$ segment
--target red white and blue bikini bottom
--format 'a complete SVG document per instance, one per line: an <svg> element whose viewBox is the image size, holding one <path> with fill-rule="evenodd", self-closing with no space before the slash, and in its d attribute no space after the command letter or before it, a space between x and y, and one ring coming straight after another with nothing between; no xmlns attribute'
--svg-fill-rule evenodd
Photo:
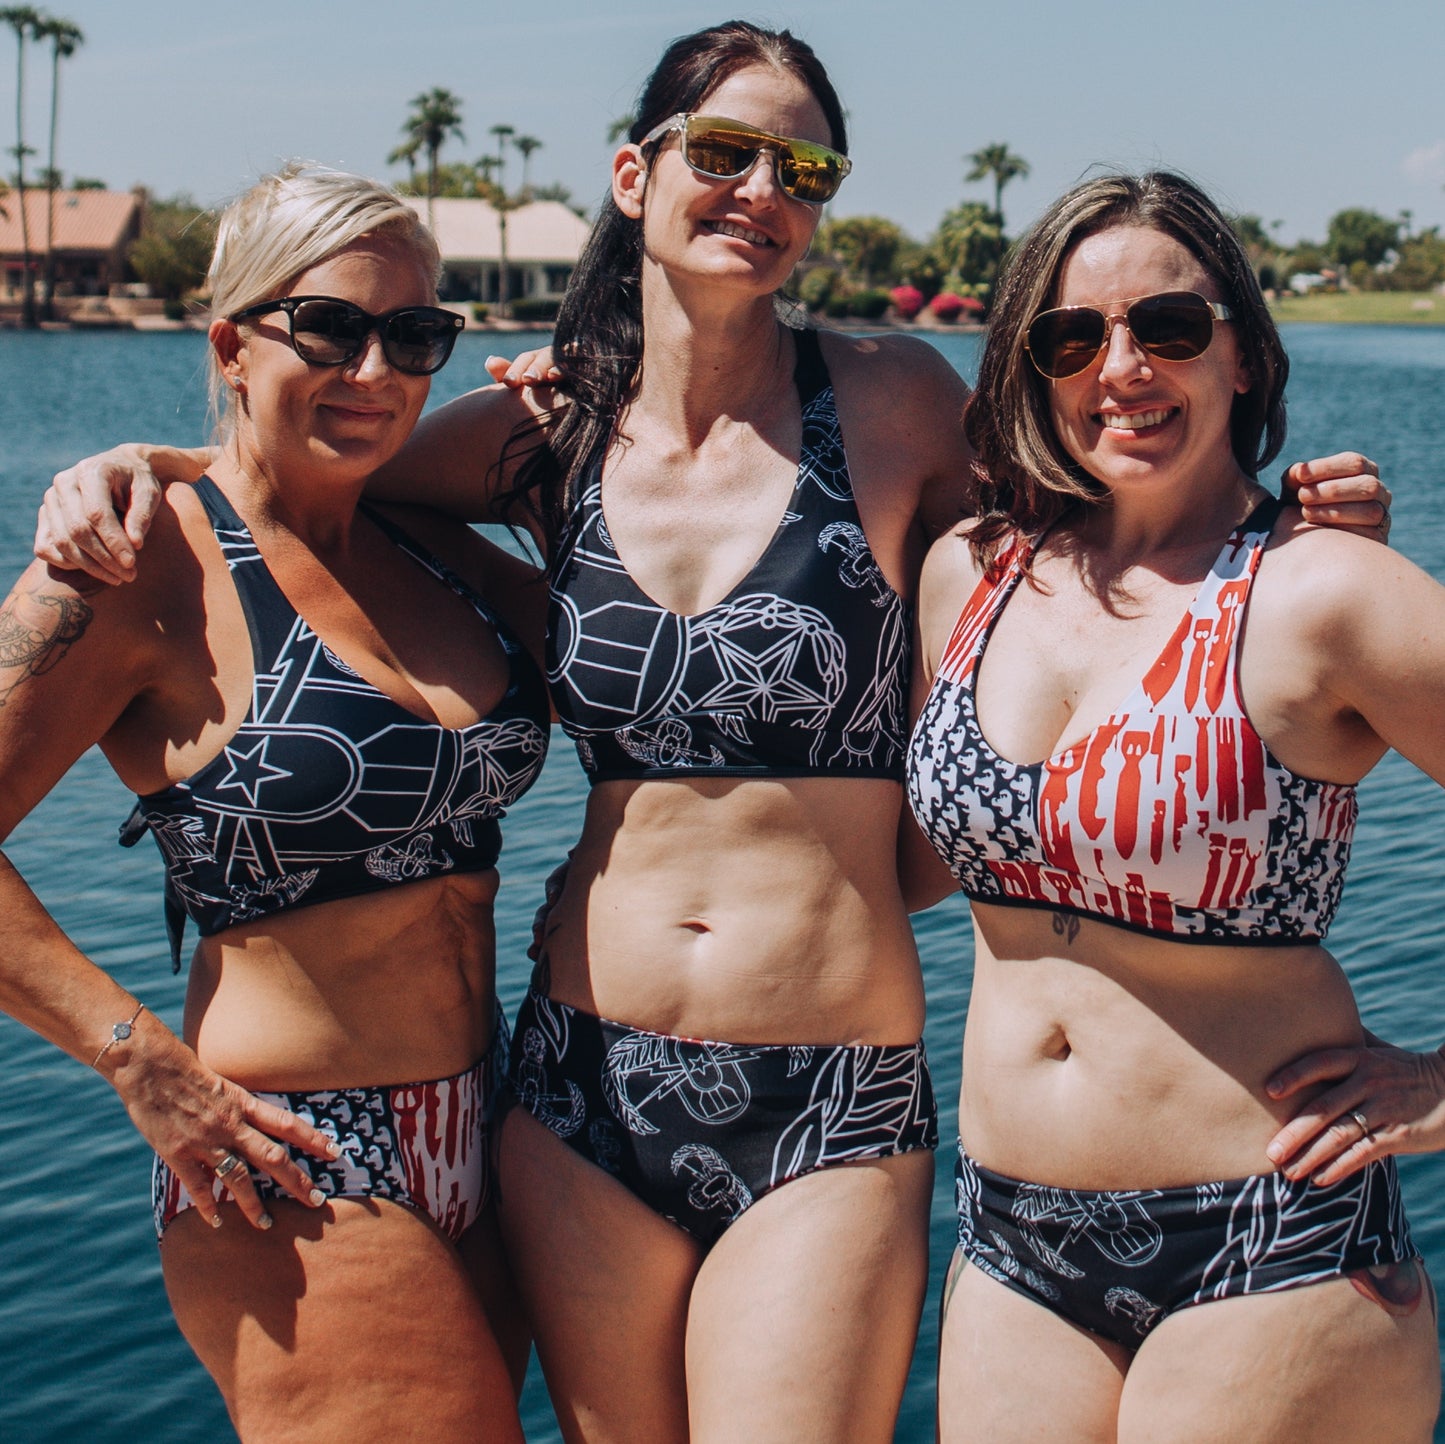
<svg viewBox="0 0 1445 1444"><path fill-rule="evenodd" d="M296 1092L256 1092L255 1096L290 1111L341 1143L341 1157L329 1162L290 1148L291 1155L329 1198L366 1197L395 1201L426 1215L453 1241L459 1240L484 1209L491 1193L490 1124L504 1082L508 1043L506 1025L499 1010L497 1031L488 1052L467 1071L441 1080L396 1085ZM160 1156L155 1157L152 1176L153 1215L158 1238L181 1211L194 1206L194 1201ZM251 1172L257 1194L265 1201L288 1197L267 1175ZM229 1195L218 1179L212 1189L218 1202Z"/></svg>

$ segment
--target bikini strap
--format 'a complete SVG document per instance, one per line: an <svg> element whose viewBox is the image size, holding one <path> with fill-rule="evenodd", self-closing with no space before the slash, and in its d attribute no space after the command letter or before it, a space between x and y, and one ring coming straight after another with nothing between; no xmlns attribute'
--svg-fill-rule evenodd
<svg viewBox="0 0 1445 1444"><path fill-rule="evenodd" d="M831 379L822 355L817 331L810 329L794 329L793 333L796 352L794 380L802 406L806 408L820 393L831 386Z"/></svg>

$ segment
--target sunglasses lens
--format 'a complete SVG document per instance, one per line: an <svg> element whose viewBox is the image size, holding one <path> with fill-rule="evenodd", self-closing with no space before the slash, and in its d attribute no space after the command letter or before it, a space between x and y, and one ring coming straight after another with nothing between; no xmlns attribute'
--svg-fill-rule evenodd
<svg viewBox="0 0 1445 1444"><path fill-rule="evenodd" d="M1180 361L1194 359L1207 349L1213 339L1214 317L1206 301L1192 292L1161 294L1144 298L1130 306L1127 314L1130 331L1141 345L1164 360Z"/></svg>
<svg viewBox="0 0 1445 1444"><path fill-rule="evenodd" d="M1038 369L1049 378L1060 379L1075 375L1087 368L1098 354L1104 339L1104 316L1093 308L1080 307L1053 310L1042 313L1030 324L1027 335L1029 353Z"/></svg>
<svg viewBox="0 0 1445 1444"><path fill-rule="evenodd" d="M449 359L457 332L454 315L438 308L418 308L394 314L387 323L383 337L384 350L389 363L399 370L413 374L430 374L440 369Z"/></svg>
<svg viewBox="0 0 1445 1444"><path fill-rule="evenodd" d="M291 332L294 349L306 361L322 365L338 365L350 360L358 351L369 324L366 314L358 308L343 302L331 300L312 300L299 303L291 314Z"/></svg>
<svg viewBox="0 0 1445 1444"><path fill-rule="evenodd" d="M693 169L707 175L722 178L736 177L744 173L755 160L759 149L759 135L745 127L729 127L726 123L710 120L700 122L690 118L684 130L684 158Z"/></svg>
<svg viewBox="0 0 1445 1444"><path fill-rule="evenodd" d="M793 140L778 154L778 179L784 190L797 199L815 204L825 203L835 195L843 178L840 157L828 148L808 142Z"/></svg>

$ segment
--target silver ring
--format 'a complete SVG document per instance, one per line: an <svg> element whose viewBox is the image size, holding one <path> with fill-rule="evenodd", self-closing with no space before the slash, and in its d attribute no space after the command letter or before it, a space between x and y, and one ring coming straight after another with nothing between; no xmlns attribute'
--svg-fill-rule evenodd
<svg viewBox="0 0 1445 1444"><path fill-rule="evenodd" d="M1373 1133L1362 1111L1354 1110L1349 1115L1361 1130L1362 1140L1373 1140Z"/></svg>
<svg viewBox="0 0 1445 1444"><path fill-rule="evenodd" d="M233 1153L229 1152L214 1166L213 1172L216 1178L224 1180L237 1170L243 1167L243 1160Z"/></svg>

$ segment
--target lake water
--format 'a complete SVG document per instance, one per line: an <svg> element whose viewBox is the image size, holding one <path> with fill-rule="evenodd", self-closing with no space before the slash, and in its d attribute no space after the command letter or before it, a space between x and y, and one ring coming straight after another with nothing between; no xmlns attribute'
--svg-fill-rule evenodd
<svg viewBox="0 0 1445 1444"><path fill-rule="evenodd" d="M165 1300L148 1208L148 1154L107 1085L4 1016L0 1018L0 1220L0 1438L11 1444L110 1438L167 1444L233 1438L215 1390L178 1335ZM162 439L191 444L204 437L203 338L195 334L23 334L0 331L0 572L8 581L26 561L39 494L55 468L118 439ZM1394 541L1401 551L1445 581L1445 404L1445 330L1295 326L1285 332L1294 367L1288 457L1307 457L1350 445L1376 457L1396 494ZM1361 788L1362 819L1345 904L1330 942L1354 981L1367 1025L1395 1043L1433 1049L1445 1035L1445 983L1433 906L1424 906L1445 873L1445 830L1438 788L1413 768L1391 756ZM15 834L6 851L76 942L167 1021L178 1027L183 983L169 972L161 921L159 857L153 848L117 849L114 828L129 808L125 795L97 753L90 753ZM897 1439L912 1444L932 1440L932 1371L938 1279L951 1251L951 1142L962 1022L972 978L966 910L954 901L917 920L930 1004L927 1041L944 1118L933 1222L934 1283ZM509 818L499 910L499 988L512 1008L525 986L524 947L542 879L575 837L584 787L572 751L560 737L543 777ZM1445 1157L1404 1160L1402 1170L1415 1235L1438 1280L1445 1280ZM520 350L538 338L465 335L432 392L438 402L485 380L481 362L489 349ZM555 1440L555 1425L535 1370L523 1406L529 1440ZM935 341L966 376L976 368L978 337L945 333Z"/></svg>

